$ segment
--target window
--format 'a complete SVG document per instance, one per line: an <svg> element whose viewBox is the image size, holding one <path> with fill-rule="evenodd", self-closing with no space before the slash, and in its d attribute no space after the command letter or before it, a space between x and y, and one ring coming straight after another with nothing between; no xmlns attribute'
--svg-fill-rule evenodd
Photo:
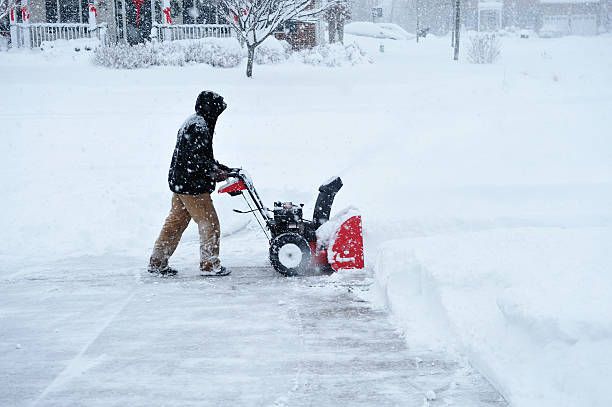
<svg viewBox="0 0 612 407"><path fill-rule="evenodd" d="M58 17L58 4L57 0L45 0L46 12L46 22L52 23L56 23L59 22Z"/></svg>
<svg viewBox="0 0 612 407"><path fill-rule="evenodd" d="M218 24L217 5L209 0L183 0L183 24Z"/></svg>
<svg viewBox="0 0 612 407"><path fill-rule="evenodd" d="M45 0L46 14L46 21L56 23L56 22L67 23L80 23L88 21L88 4L87 0Z"/></svg>

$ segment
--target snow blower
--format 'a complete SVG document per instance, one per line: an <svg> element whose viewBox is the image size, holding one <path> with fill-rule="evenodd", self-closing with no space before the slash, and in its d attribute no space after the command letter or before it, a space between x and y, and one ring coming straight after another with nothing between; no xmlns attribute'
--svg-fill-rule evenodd
<svg viewBox="0 0 612 407"><path fill-rule="evenodd" d="M302 275L310 270L335 271L343 269L362 269L364 265L363 242L361 217L355 209L349 208L330 219L331 208L335 196L344 184L337 176L320 186L312 220L303 219L303 204L295 204L291 202L275 202L272 210L264 206L249 176L243 170L233 170L225 185L219 189L218 193L227 193L232 196L242 195L250 210L244 211L233 209L238 213L252 213L269 241L269 256L272 266L280 273L287 276Z"/></svg>

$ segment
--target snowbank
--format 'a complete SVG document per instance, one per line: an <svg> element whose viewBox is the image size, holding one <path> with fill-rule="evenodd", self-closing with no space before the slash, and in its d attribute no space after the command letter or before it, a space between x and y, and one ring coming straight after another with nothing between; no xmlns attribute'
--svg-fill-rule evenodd
<svg viewBox="0 0 612 407"><path fill-rule="evenodd" d="M414 35L409 33L396 24L390 23L376 23L361 21L353 22L345 25L345 31L347 34L384 39L401 40L406 40L414 38Z"/></svg>
<svg viewBox="0 0 612 407"><path fill-rule="evenodd" d="M488 377L514 406L608 406L612 404L612 396L608 390L612 369L612 257L609 253L612 228L559 229L555 228L524 228L513 230L498 230L437 236L388 242L382 246L375 267L375 277L381 301L388 306L412 347L449 349L467 353L474 364Z"/></svg>

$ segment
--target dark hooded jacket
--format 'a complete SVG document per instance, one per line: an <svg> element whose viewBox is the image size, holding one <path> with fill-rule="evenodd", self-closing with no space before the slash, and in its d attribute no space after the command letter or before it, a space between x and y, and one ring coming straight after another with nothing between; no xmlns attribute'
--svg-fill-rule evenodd
<svg viewBox="0 0 612 407"><path fill-rule="evenodd" d="M169 188L176 193L190 195L194 195L213 192L215 188L215 175L221 170L228 171L227 167L219 163L214 159L213 148L213 134L218 116L225 110L226 105L222 97L214 92L204 91L197 98L195 109L196 113L188 118L178 131L176 144L172 158L168 176Z"/></svg>

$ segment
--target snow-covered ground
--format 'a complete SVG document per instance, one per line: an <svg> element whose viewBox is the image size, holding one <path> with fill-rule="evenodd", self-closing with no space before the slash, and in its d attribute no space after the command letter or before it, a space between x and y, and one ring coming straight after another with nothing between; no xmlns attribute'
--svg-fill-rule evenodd
<svg viewBox="0 0 612 407"><path fill-rule="evenodd" d="M420 43L346 36L368 50L375 63L335 69L293 63L255 67L253 80L244 79L244 67L217 69L202 65L122 71L93 67L84 53L0 53L0 74L5 79L0 114L3 123L0 170L3 182L0 271L4 287L25 278L49 277L60 260L83 267L93 259L108 259L109 276L116 267L139 274L167 211L170 198L165 179L177 128L191 111L198 91L212 88L226 97L229 107L219 121L214 150L221 161L248 169L265 202L281 199L305 202L310 213L318 185L332 175L341 175L345 185L335 200L334 211L353 204L363 211L367 258L379 290L372 302L387 305L411 348L463 354L516 406L609 405L612 400L605 387L612 374L612 278L610 274L612 212L612 150L610 116L612 104L612 37L541 39L502 38L502 56L496 64L480 66L451 62L450 39L429 37ZM216 196L224 236L222 258L228 266L266 265L266 241L247 217L230 212L241 203L228 197ZM178 264L183 273L193 273L198 263L193 244ZM4 346L14 352L14 334L0 333ZM23 284L23 301L40 293ZM0 307L0 320L11 317L11 308ZM184 240L194 242L197 230L191 226ZM22 301L11 291L12 308Z"/></svg>

